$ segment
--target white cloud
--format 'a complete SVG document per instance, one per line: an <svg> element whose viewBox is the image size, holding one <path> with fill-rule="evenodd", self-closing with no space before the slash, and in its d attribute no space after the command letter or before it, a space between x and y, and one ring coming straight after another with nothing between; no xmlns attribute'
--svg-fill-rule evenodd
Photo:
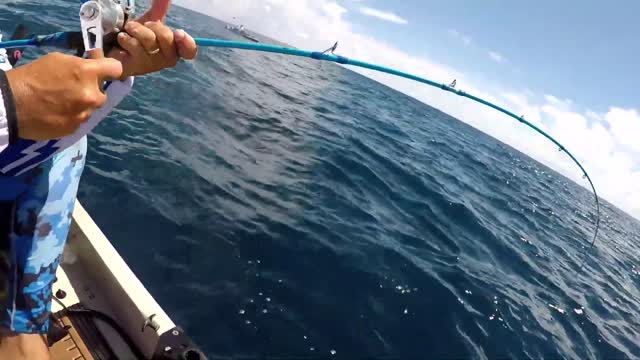
<svg viewBox="0 0 640 360"><path fill-rule="evenodd" d="M408 21L405 19L392 12L386 11L381 10L368 7L361 7L359 10L362 14L380 19L386 21L398 24L408 24Z"/></svg>
<svg viewBox="0 0 640 360"><path fill-rule="evenodd" d="M605 120L608 124L614 136L619 140L622 145L627 147L636 152L640 152L640 116L637 110L631 109L621 109L614 106L605 116Z"/></svg>
<svg viewBox="0 0 640 360"><path fill-rule="evenodd" d="M460 40L467 46L471 44L472 42L472 38L469 36L458 31L454 29L451 29L447 32L449 32L449 34L456 38Z"/></svg>
<svg viewBox="0 0 640 360"><path fill-rule="evenodd" d="M343 17L348 11L332 0L234 0L175 0L179 4L229 21L235 16L242 15L245 25L256 31L301 48L312 49L324 49L339 39L341 54L362 60L389 66L446 83L456 78L459 87L468 92L511 109L558 139L580 160L591 176L600 194L640 219L640 143L636 138L640 131L640 114L637 109L624 109L613 106L601 113L584 109L570 100L547 94L537 94L524 90L516 90L503 87L481 88L472 81L470 74L442 64L431 58L411 56L392 45L354 31L353 25ZM528 128L513 122L494 110L440 90L398 78L362 70L358 71L444 111L491 135L550 166L584 186L588 186L577 167L544 138L536 135ZM455 30L449 30L449 34L467 44L471 43L471 38ZM264 7L265 3L271 9L268 13Z"/></svg>
<svg viewBox="0 0 640 360"><path fill-rule="evenodd" d="M560 99L553 95L549 94L544 94L543 96L545 100L546 101L552 105L558 108L560 108L564 110L567 110L573 106L573 101L569 99Z"/></svg>
<svg viewBox="0 0 640 360"><path fill-rule="evenodd" d="M591 110L587 110L585 113L585 116L592 121L602 121L602 119L600 115L595 112Z"/></svg>
<svg viewBox="0 0 640 360"><path fill-rule="evenodd" d="M325 13L328 17L333 18L339 19L341 18L343 14L347 12L347 10L343 7L334 2L328 2L324 4L323 4L322 8Z"/></svg>
<svg viewBox="0 0 640 360"><path fill-rule="evenodd" d="M488 54L490 58L494 61L499 63L503 63L506 62L506 58L504 56L497 52L493 51L489 51Z"/></svg>

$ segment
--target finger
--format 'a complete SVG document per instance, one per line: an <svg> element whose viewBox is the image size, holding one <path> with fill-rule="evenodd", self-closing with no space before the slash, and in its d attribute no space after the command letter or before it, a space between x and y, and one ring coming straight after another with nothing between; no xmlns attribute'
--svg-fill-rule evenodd
<svg viewBox="0 0 640 360"><path fill-rule="evenodd" d="M107 58L99 58L97 59L89 60L88 66L90 66L98 78L102 80L107 80L118 79L122 76L123 72L123 68L121 62L115 59Z"/></svg>
<svg viewBox="0 0 640 360"><path fill-rule="evenodd" d="M121 62L127 61L129 56L126 51L118 47L114 47L109 53L107 57L115 59Z"/></svg>
<svg viewBox="0 0 640 360"><path fill-rule="evenodd" d="M117 37L117 41L121 48L125 50L129 54L135 58L143 59L149 57L149 55L139 41L135 38L131 36L124 32L120 32Z"/></svg>
<svg viewBox="0 0 640 360"><path fill-rule="evenodd" d="M174 34L174 36L179 56L184 59L190 60L195 58L197 54L198 49L194 39L188 34L183 30L177 30Z"/></svg>
<svg viewBox="0 0 640 360"><path fill-rule="evenodd" d="M178 59L176 45L174 41L174 35L172 30L168 27L161 23L157 22L151 22L144 24L156 33L156 38L162 54L167 62L168 65L175 65Z"/></svg>
<svg viewBox="0 0 640 360"><path fill-rule="evenodd" d="M90 59L99 59L104 58L104 52L102 48L97 48L87 51L87 58Z"/></svg>
<svg viewBox="0 0 640 360"><path fill-rule="evenodd" d="M171 0L153 0L150 9L142 16L138 20L141 24L149 21L163 21L169 10L171 4Z"/></svg>
<svg viewBox="0 0 640 360"><path fill-rule="evenodd" d="M72 133L76 131L78 127L79 127L85 122L89 120L92 114L95 110L99 108L100 107L96 107L91 109L80 112L79 114L71 118L70 124L70 133Z"/></svg>
<svg viewBox="0 0 640 360"><path fill-rule="evenodd" d="M132 74L128 74L125 70L127 69L127 65L132 61L131 55L124 50L118 47L111 49L108 57L116 60L123 64L123 72L121 76L118 80L122 81Z"/></svg>
<svg viewBox="0 0 640 360"><path fill-rule="evenodd" d="M85 110L78 115L78 120L82 121L88 119L93 111L102 107L106 102L108 98L106 94L103 92L101 87L97 88L92 91L88 92L81 105Z"/></svg>
<svg viewBox="0 0 640 360"><path fill-rule="evenodd" d="M156 35L152 30L145 26L137 22L129 21L125 26L125 30L129 35L137 40L141 45L147 53L151 54L156 53L159 49L156 39Z"/></svg>
<svg viewBox="0 0 640 360"><path fill-rule="evenodd" d="M97 109L101 107L106 103L108 98L106 94L100 89L101 90L96 96L94 106L95 106L94 109Z"/></svg>

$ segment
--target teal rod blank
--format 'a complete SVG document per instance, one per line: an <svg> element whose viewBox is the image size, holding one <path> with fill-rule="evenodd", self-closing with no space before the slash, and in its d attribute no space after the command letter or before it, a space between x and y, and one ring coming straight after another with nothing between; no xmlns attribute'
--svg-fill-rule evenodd
<svg viewBox="0 0 640 360"><path fill-rule="evenodd" d="M39 45L36 43L34 38L29 39L19 40L14 40L2 42L0 44L0 49L9 48L35 47Z"/></svg>
<svg viewBox="0 0 640 360"><path fill-rule="evenodd" d="M600 201L593 182L583 166L564 146L546 132L519 116L508 110L483 99L458 89L421 77L397 70L329 53L317 52L265 44L214 39L196 38L196 44L203 47L214 47L256 51L288 55L308 58L368 69L408 79L429 85L470 99L499 111L509 116L531 128L558 146L559 150L567 154L580 169L590 185L594 195L596 207L596 221L594 234L591 247L595 244L599 230L600 220ZM31 39L14 41L0 42L0 48L11 48L37 46L46 46L63 47L68 33L57 33L49 35L35 37Z"/></svg>
<svg viewBox="0 0 640 360"><path fill-rule="evenodd" d="M265 44L211 39L195 38L197 45L205 47L213 47L239 49L275 53L309 58L369 69L405 78L432 86L470 99L499 111L509 116L526 125L545 137L556 145L560 150L568 155L574 163L578 166L589 183L594 195L596 207L596 224L593 238L591 242L591 247L595 244L598 233L600 221L600 204L598 195L592 180L583 166L563 145L547 133L535 125L526 120L522 116L518 116L512 112L490 102L461 90L421 77L393 69L333 54L324 53L283 47Z"/></svg>

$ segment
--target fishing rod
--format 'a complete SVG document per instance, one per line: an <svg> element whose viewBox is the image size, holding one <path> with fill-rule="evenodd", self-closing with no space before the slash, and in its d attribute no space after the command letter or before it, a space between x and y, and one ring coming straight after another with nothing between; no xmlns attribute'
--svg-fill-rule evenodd
<svg viewBox="0 0 640 360"><path fill-rule="evenodd" d="M594 196L596 208L595 230L589 249L594 246L598 235L600 223L600 201L593 181L583 166L569 150L549 134L524 118L500 106L459 89L455 89L455 84L448 85L402 71L334 54L337 47L337 43L331 48L322 52L297 49L266 44L203 38L195 38L196 44L201 47L213 47L273 53L307 58L368 69L404 78L428 85L472 100L501 112L527 126L545 137L557 146L560 152L564 152L580 169L584 178L588 181ZM114 40L114 35L123 29L125 21L132 17L135 8L134 0L92 0L84 2L80 10L81 32L60 32L47 35L35 36L29 39L0 42L0 48L48 47L75 50L81 55L85 51L112 45ZM111 42L109 45L106 39Z"/></svg>

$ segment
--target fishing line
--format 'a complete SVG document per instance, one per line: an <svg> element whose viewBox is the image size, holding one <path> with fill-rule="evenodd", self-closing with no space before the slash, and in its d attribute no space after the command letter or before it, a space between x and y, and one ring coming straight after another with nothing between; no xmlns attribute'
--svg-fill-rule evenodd
<svg viewBox="0 0 640 360"><path fill-rule="evenodd" d="M334 54L337 44L323 52L303 50L266 44L203 38L195 38L196 44L201 47L209 47L224 48L273 53L307 58L363 68L404 78L428 85L472 100L501 112L534 130L552 142L574 162L580 169L584 177L588 182L594 195L596 210L595 228L593 238L587 250L591 250L596 243L600 225L600 200L593 182L585 169L573 154L554 138L544 131L524 118L502 107L452 86L437 82L429 79L390 68ZM40 47L46 46L77 50L82 46L82 35L77 32L61 32L48 35L36 36L30 39L0 42L0 49L5 48Z"/></svg>

